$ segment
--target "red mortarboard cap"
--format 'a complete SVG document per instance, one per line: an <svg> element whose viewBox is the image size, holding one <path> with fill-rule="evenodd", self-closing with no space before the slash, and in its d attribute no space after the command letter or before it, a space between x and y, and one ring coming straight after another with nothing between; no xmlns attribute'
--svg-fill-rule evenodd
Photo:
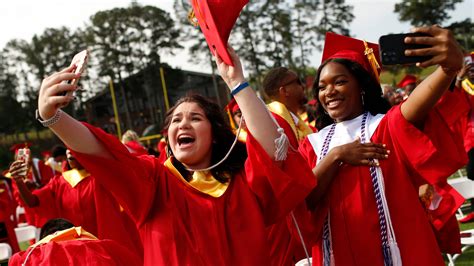
<svg viewBox="0 0 474 266"><path fill-rule="evenodd" d="M227 45L230 33L242 9L248 2L248 0L190 0L194 11L194 14L205 37L211 51L214 55L214 49L216 49L218 54L227 65L233 65L232 60L227 50Z"/></svg>
<svg viewBox="0 0 474 266"><path fill-rule="evenodd" d="M307 104L310 105L317 105L318 103L316 99L312 99L308 101Z"/></svg>
<svg viewBox="0 0 474 266"><path fill-rule="evenodd" d="M353 61L358 63L364 67L369 73L373 73L375 78L378 80L381 69L380 67L381 63L379 55L379 47L377 44L371 43L345 36L336 34L328 31L326 34L323 54L322 59L322 63L329 59L339 58ZM364 46L366 42L368 47Z"/></svg>
<svg viewBox="0 0 474 266"><path fill-rule="evenodd" d="M403 88L408 85L411 84L415 83L417 82L417 78L415 76L411 75L407 74L409 75L405 75L405 76L397 85L398 88Z"/></svg>
<svg viewBox="0 0 474 266"><path fill-rule="evenodd" d="M467 55L464 57L464 61L466 65L474 64L474 52L471 52L471 53Z"/></svg>
<svg viewBox="0 0 474 266"><path fill-rule="evenodd" d="M228 116L231 128L233 129L237 129L239 127L235 123L233 116L236 111L240 110L240 108L234 98L232 98L230 102L226 105L225 110Z"/></svg>
<svg viewBox="0 0 474 266"><path fill-rule="evenodd" d="M237 103L233 97L231 100L225 108L225 110L230 111L233 115L236 111L240 110L240 108L238 104Z"/></svg>
<svg viewBox="0 0 474 266"><path fill-rule="evenodd" d="M10 151L14 152L16 154L19 148L20 149L24 148L28 148L32 145L31 144L30 142L23 142L21 143L15 144L10 147Z"/></svg>

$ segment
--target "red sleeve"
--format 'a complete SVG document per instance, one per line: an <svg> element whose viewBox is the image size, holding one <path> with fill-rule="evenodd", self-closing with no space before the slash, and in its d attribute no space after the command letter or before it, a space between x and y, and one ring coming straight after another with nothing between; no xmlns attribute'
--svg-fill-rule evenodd
<svg viewBox="0 0 474 266"><path fill-rule="evenodd" d="M101 157L88 155L77 152L73 152L75 156L78 160L96 179L101 184L112 193L122 207L129 213L136 223L142 223L146 217L151 207L156 192L157 180L156 180L162 167L153 156L133 156L127 149L118 139L100 129L84 123L96 137L110 152L114 158L112 159L106 159Z"/></svg>
<svg viewBox="0 0 474 266"><path fill-rule="evenodd" d="M55 189L54 188L57 182L57 178L61 178L60 176L56 176L48 182L49 183L45 186L32 192L32 194L38 197L39 203L37 207L30 208L26 206L24 207L26 212L35 217L33 225L40 228L50 219L60 217L57 208L57 200L54 194Z"/></svg>
<svg viewBox="0 0 474 266"><path fill-rule="evenodd" d="M294 213L298 220L302 229L303 230L308 242L313 245L315 240L319 239L321 235L323 226L325 219L327 213L329 209L329 203L327 197L323 197L318 203L314 204L314 209L310 210L306 204L301 204L295 209ZM310 142L307 137L300 143L299 152L304 159L307 165L313 168L316 166L317 156ZM311 194L307 196L310 198Z"/></svg>
<svg viewBox="0 0 474 266"><path fill-rule="evenodd" d="M462 136L451 132L446 122L436 109L430 112L424 123L422 131L417 128L405 119L401 113L400 106L396 106L389 111L381 122L372 139L376 142L384 141L383 135L389 135L393 144L393 154L398 157L400 161L406 164L408 168L413 170L418 176L425 180L425 183L435 184L439 182L443 184L451 174L466 164L467 160L467 156L464 150Z"/></svg>
<svg viewBox="0 0 474 266"><path fill-rule="evenodd" d="M468 100L463 89L456 88L452 91L448 91L444 93L444 94L438 102L435 107L438 112L450 128L462 117L467 117L469 112L471 108Z"/></svg>
<svg viewBox="0 0 474 266"><path fill-rule="evenodd" d="M271 159L257 141L249 134L246 142L247 146L248 156L245 165L246 178L251 190L255 193L262 207L265 216L265 220L268 225L273 223L287 214L298 204L302 202L315 185L316 181L310 168L304 163L300 153L289 151L286 160L282 162L280 167Z"/></svg>

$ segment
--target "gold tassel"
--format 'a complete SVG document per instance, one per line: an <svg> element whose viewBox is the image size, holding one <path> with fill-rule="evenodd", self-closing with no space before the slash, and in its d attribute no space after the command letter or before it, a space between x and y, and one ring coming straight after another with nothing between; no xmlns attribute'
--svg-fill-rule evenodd
<svg viewBox="0 0 474 266"><path fill-rule="evenodd" d="M380 65L379 65L377 60L374 54L373 49L369 47L366 41L363 41L365 48L364 54L366 55L370 65L376 77L378 82L380 83L380 79L378 71L379 68L380 70Z"/></svg>
<svg viewBox="0 0 474 266"><path fill-rule="evenodd" d="M196 17L193 9L191 9L188 14L188 19L191 24L195 27L199 27L199 25L198 21Z"/></svg>
<svg viewBox="0 0 474 266"><path fill-rule="evenodd" d="M229 110L229 108L226 109L229 120L230 125L233 130L237 130L238 129L235 123L232 115L231 110Z"/></svg>

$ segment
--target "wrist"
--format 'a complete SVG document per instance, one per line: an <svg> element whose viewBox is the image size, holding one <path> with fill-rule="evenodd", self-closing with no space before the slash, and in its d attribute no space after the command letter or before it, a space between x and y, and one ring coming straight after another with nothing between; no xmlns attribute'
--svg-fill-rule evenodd
<svg viewBox="0 0 474 266"><path fill-rule="evenodd" d="M245 79L244 77L238 77L240 78L233 79L228 82L229 88L231 90L233 89L239 85L247 81Z"/></svg>

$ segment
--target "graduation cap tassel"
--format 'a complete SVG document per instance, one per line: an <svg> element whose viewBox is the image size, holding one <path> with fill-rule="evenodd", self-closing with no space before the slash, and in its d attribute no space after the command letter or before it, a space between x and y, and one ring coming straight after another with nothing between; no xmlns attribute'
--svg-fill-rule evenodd
<svg viewBox="0 0 474 266"><path fill-rule="evenodd" d="M372 48L369 47L366 41L363 41L365 48L364 54L366 55L373 72L375 77L376 77L380 84L380 78L378 74L378 70L380 69L380 66L377 61L374 53Z"/></svg>

